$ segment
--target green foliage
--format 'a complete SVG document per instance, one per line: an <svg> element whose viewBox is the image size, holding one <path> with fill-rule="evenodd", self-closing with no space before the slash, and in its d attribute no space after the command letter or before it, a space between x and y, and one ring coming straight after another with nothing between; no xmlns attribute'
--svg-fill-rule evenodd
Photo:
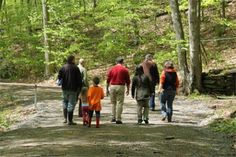
<svg viewBox="0 0 236 157"><path fill-rule="evenodd" d="M229 134L236 134L236 119L228 119L224 120L219 120L214 122L210 124L210 126L214 131L223 132Z"/></svg>
<svg viewBox="0 0 236 157"><path fill-rule="evenodd" d="M170 23L169 15L158 18L154 17L161 13L166 12L170 13L169 0L162 1L150 0L151 1L141 0L101 0L97 1L97 5L94 9L93 0L89 1L73 1L63 0L59 1L53 0L48 0L47 5L49 18L46 31L48 35L49 49L49 56L52 73L56 72L64 63L65 58L70 54L75 54L78 58L82 57L88 60L88 69L109 63L113 63L115 58L121 55L125 57L129 57L134 56L134 63L139 63L147 53L155 54L155 58L161 69L163 61L171 59L177 64L177 59L175 35ZM42 9L41 2L33 3L33 1L22 1L8 0L0 12L0 71L0 78L13 79L28 78L32 80L43 77L45 63L44 54L45 49L43 43L42 14ZM214 14L209 17L209 21L214 25L216 35L221 36L228 29L236 28L234 20L219 18L218 14ZM215 8L218 13L221 2L220 0L202 0L202 7L206 8L210 7ZM188 0L180 0L180 9L185 11L188 7ZM186 40L188 35L187 20L187 16L182 16L185 32ZM180 42L184 44L184 48L189 49L185 41Z"/></svg>

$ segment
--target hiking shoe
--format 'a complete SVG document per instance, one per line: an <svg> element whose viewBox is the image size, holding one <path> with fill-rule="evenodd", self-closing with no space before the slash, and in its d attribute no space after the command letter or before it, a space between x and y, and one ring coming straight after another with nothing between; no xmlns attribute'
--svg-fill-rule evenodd
<svg viewBox="0 0 236 157"><path fill-rule="evenodd" d="M75 125L77 124L73 122L69 122L68 125Z"/></svg>
<svg viewBox="0 0 236 157"><path fill-rule="evenodd" d="M123 124L122 121L118 120L117 119L116 124Z"/></svg>
<svg viewBox="0 0 236 157"><path fill-rule="evenodd" d="M110 121L112 122L116 122L116 119L114 118Z"/></svg>
<svg viewBox="0 0 236 157"><path fill-rule="evenodd" d="M172 117L170 116L167 117L168 122L172 122Z"/></svg>
<svg viewBox="0 0 236 157"><path fill-rule="evenodd" d="M67 123L67 119L66 118L63 122L63 123Z"/></svg>
<svg viewBox="0 0 236 157"><path fill-rule="evenodd" d="M141 125L142 124L142 120L138 120L138 123L136 124Z"/></svg>
<svg viewBox="0 0 236 157"><path fill-rule="evenodd" d="M163 121L167 120L166 119L166 116L164 116L160 119Z"/></svg>
<svg viewBox="0 0 236 157"><path fill-rule="evenodd" d="M150 108L151 111L155 111L155 109L154 108Z"/></svg>
<svg viewBox="0 0 236 157"><path fill-rule="evenodd" d="M149 124L149 121L148 120L144 120L145 124Z"/></svg>

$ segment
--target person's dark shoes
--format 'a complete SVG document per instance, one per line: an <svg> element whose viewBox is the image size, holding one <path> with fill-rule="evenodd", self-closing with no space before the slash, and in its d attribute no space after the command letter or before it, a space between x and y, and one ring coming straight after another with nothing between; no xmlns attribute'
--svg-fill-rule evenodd
<svg viewBox="0 0 236 157"><path fill-rule="evenodd" d="M96 117L96 128L99 128L100 126L100 118L98 117Z"/></svg>
<svg viewBox="0 0 236 157"><path fill-rule="evenodd" d="M167 120L166 119L166 116L164 116L160 119L163 121Z"/></svg>
<svg viewBox="0 0 236 157"><path fill-rule="evenodd" d="M117 119L116 124L123 124L122 121L118 120Z"/></svg>
<svg viewBox="0 0 236 157"><path fill-rule="evenodd" d="M77 124L73 122L73 110L72 112L68 112L68 122L69 120L68 125L75 125Z"/></svg>
<svg viewBox="0 0 236 157"><path fill-rule="evenodd" d="M142 124L142 120L138 120L138 123L136 124L141 125Z"/></svg>
<svg viewBox="0 0 236 157"><path fill-rule="evenodd" d="M110 121L112 122L116 122L116 119L114 118Z"/></svg>
<svg viewBox="0 0 236 157"><path fill-rule="evenodd" d="M76 125L76 123L72 122L68 122L68 125Z"/></svg>
<svg viewBox="0 0 236 157"><path fill-rule="evenodd" d="M172 117L170 116L167 117L168 122L172 122Z"/></svg>
<svg viewBox="0 0 236 157"><path fill-rule="evenodd" d="M150 108L151 111L155 111L155 108Z"/></svg>
<svg viewBox="0 0 236 157"><path fill-rule="evenodd" d="M149 121L148 120L144 120L145 124L149 124Z"/></svg>
<svg viewBox="0 0 236 157"><path fill-rule="evenodd" d="M63 109L64 120L63 123L67 123L67 113L68 113L67 109Z"/></svg>

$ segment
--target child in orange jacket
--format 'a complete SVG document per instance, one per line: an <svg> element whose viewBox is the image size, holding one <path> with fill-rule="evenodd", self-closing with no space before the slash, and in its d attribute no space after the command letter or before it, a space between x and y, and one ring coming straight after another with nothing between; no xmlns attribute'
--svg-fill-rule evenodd
<svg viewBox="0 0 236 157"><path fill-rule="evenodd" d="M96 128L99 128L100 116L100 112L102 107L101 106L101 99L105 98L104 97L104 93L103 88L99 86L100 79L98 77L94 77L93 80L93 84L90 88L89 86L88 94L89 110L89 123L88 128L89 126L90 128L93 115L94 110L96 114Z"/></svg>

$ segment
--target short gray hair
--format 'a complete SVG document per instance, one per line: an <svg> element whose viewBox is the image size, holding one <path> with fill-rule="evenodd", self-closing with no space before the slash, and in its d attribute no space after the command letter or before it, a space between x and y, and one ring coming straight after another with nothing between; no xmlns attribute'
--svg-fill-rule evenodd
<svg viewBox="0 0 236 157"><path fill-rule="evenodd" d="M172 61L166 61L164 65L165 68L169 68L173 69L174 67L174 65Z"/></svg>
<svg viewBox="0 0 236 157"><path fill-rule="evenodd" d="M145 57L146 60L149 60L153 59L153 55L151 54L147 54Z"/></svg>

